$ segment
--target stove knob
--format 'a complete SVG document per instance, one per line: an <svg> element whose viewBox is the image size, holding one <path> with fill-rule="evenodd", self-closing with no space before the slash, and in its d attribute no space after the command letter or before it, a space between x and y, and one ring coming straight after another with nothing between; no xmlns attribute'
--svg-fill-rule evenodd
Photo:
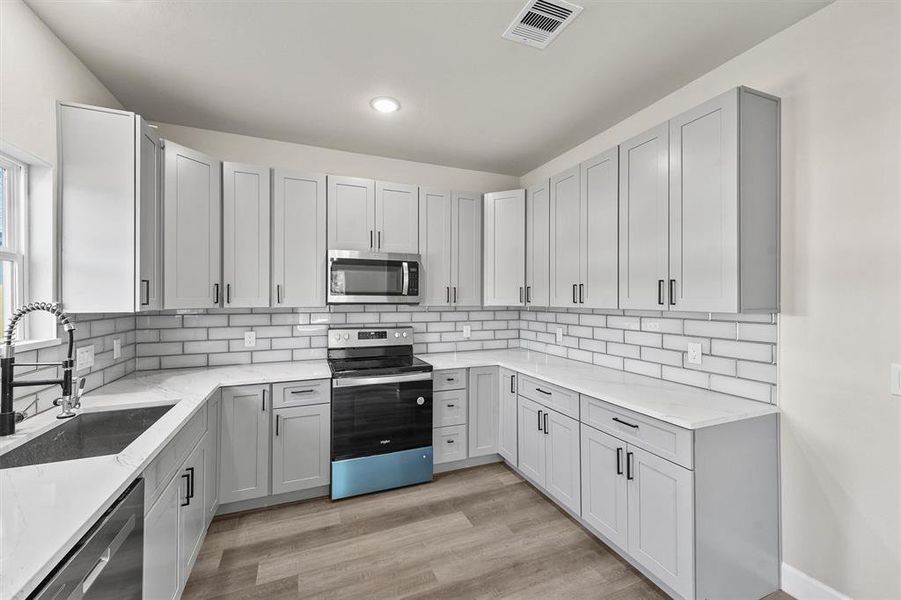
<svg viewBox="0 0 901 600"><path fill-rule="evenodd" d="M340 333L336 333L334 336L335 340L338 341L341 339L341 335Z"/></svg>
<svg viewBox="0 0 901 600"><path fill-rule="evenodd" d="M395 338L399 338L400 336L399 332L395 332L394 334Z"/></svg>
<svg viewBox="0 0 901 600"><path fill-rule="evenodd" d="M407 337L407 332L403 332L402 335L403 337Z"/></svg>
<svg viewBox="0 0 901 600"><path fill-rule="evenodd" d="M343 336L344 340L348 340L349 338L349 334L346 334L346 332Z"/></svg>
<svg viewBox="0 0 901 600"><path fill-rule="evenodd" d="M418 397L416 401L417 405L422 406L425 402L425 401L424 397Z"/></svg>

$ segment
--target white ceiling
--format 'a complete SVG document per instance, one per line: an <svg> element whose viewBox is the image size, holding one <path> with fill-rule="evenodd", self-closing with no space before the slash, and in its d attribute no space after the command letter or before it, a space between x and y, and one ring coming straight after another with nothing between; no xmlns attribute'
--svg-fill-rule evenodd
<svg viewBox="0 0 901 600"><path fill-rule="evenodd" d="M520 175L603 130L829 3L812 0L581 1L586 10L544 51L502 40L500 35L524 3L519 0L445 1L228 1L28 0L29 5L126 107L152 120L399 158L515 175ZM377 94L398 97L403 110L388 117L374 112L367 103Z"/></svg>

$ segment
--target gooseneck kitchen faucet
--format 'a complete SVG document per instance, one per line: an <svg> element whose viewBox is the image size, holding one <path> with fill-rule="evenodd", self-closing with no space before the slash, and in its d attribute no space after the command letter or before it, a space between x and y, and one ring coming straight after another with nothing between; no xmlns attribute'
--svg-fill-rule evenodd
<svg viewBox="0 0 901 600"><path fill-rule="evenodd" d="M49 385L60 385L62 389L62 396L58 402L63 407L58 419L74 417L73 408L78 408L80 404L80 394L83 389L83 379L80 385L75 401L73 403L74 336L75 326L71 323L70 318L57 303L36 302L25 305L14 312L9 321L5 331L5 339L0 349L0 424L0 436L8 436L15 432L16 422L22 419L23 415L15 412L13 406L13 390L18 387ZM25 315L37 311L49 312L54 315L68 335L68 348L66 357L62 362L38 363L15 363L12 342L17 324ZM54 366L62 367L62 377L58 379L49 379L22 381L14 381L14 369L18 366L29 366L33 367Z"/></svg>

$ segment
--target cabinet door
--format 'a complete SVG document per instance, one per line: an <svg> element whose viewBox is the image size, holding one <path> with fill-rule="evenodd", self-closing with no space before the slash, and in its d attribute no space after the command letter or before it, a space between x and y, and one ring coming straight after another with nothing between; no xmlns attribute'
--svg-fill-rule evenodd
<svg viewBox="0 0 901 600"><path fill-rule="evenodd" d="M179 508L185 489L185 480L179 477L173 477L153 506L146 513L144 519L143 591L143 598L166 600L171 600L178 597L180 586L178 549L179 539Z"/></svg>
<svg viewBox="0 0 901 600"><path fill-rule="evenodd" d="M500 367L499 372L499 410L498 453L512 465L517 466L517 405L516 382L516 372Z"/></svg>
<svg viewBox="0 0 901 600"><path fill-rule="evenodd" d="M328 186L327 202L328 206L328 249L346 250L375 251L375 189L373 180L348 177L328 176L327 180Z"/></svg>
<svg viewBox="0 0 901 600"><path fill-rule="evenodd" d="M582 229L580 206L580 172L578 165L550 179L550 305L557 307L572 307L579 304L579 290L581 267L580 244L580 233Z"/></svg>
<svg viewBox="0 0 901 600"><path fill-rule="evenodd" d="M215 515L219 505L219 464L220 416L221 394L217 392L208 402L207 415L207 431L205 436L206 444L204 468L205 501L205 526L209 525Z"/></svg>
<svg viewBox="0 0 901 600"><path fill-rule="evenodd" d="M694 573L693 472L634 446L628 445L627 453L629 555L682 596L688 598L693 597Z"/></svg>
<svg viewBox="0 0 901 600"><path fill-rule="evenodd" d="M270 223L270 173L268 168L227 162L223 166L223 260L224 306L232 308L269 307Z"/></svg>
<svg viewBox="0 0 901 600"><path fill-rule="evenodd" d="M451 254L452 250L451 235L452 230L451 221L451 192L442 190L421 189L419 207L420 231L420 249L423 271L420 277L423 293L423 304L431 306L448 306L451 302Z"/></svg>
<svg viewBox="0 0 901 600"><path fill-rule="evenodd" d="M546 466L546 436L543 430L543 420L547 410L542 406L519 395L517 403L518 407L518 466L521 472L539 486L543 488L545 484Z"/></svg>
<svg viewBox="0 0 901 600"><path fill-rule="evenodd" d="M221 296L220 276L221 200L220 188L221 178L221 163L203 154L165 140L164 200L164 307L168 309L185 308L211 308L219 305Z"/></svg>
<svg viewBox="0 0 901 600"><path fill-rule="evenodd" d="M546 448L547 455L546 464L546 481L545 486L549 494L562 505L578 515L581 511L580 439L579 422L555 411L547 411L546 432L547 437Z"/></svg>
<svg viewBox="0 0 901 600"><path fill-rule="evenodd" d="M626 450L626 443L614 437L582 424L581 429L581 516L589 524L615 544L624 550L628 547L628 534L627 483L625 470Z"/></svg>
<svg viewBox="0 0 901 600"><path fill-rule="evenodd" d="M550 217L549 180L545 180L540 184L530 187L527 194L526 285L526 305L547 306L549 302L550 264Z"/></svg>
<svg viewBox="0 0 901 600"><path fill-rule="evenodd" d="M324 175L306 175L275 168L273 176L272 235L272 272L270 296L272 307L320 307L326 304L326 184Z"/></svg>
<svg viewBox="0 0 901 600"><path fill-rule="evenodd" d="M179 538L178 547L180 584L184 586L190 574L191 568L199 551L206 527L205 478L205 447L206 443L204 438L198 444L175 479L181 482L182 500L179 505Z"/></svg>
<svg viewBox="0 0 901 600"><path fill-rule="evenodd" d="M220 502L227 503L266 496L269 492L269 420L270 401L268 386L242 386L222 389L221 409Z"/></svg>
<svg viewBox="0 0 901 600"><path fill-rule="evenodd" d="M451 239L452 243L451 260L451 299L454 304L464 306L481 306L482 255L481 234L482 204L480 195L475 193L453 192L452 197L452 228Z"/></svg>
<svg viewBox="0 0 901 600"><path fill-rule="evenodd" d="M525 244L525 191L521 189L509 191L484 194L484 241L483 304L487 306L515 306L524 304Z"/></svg>
<svg viewBox="0 0 901 600"><path fill-rule="evenodd" d="M499 418L498 375L498 367L475 367L470 369L469 376L469 423L468 444L470 457L494 454L498 453L498 422Z"/></svg>
<svg viewBox="0 0 901 600"><path fill-rule="evenodd" d="M419 252L418 187L414 185L380 182L375 183L376 200L376 231L375 248L377 252L415 254Z"/></svg>
<svg viewBox="0 0 901 600"><path fill-rule="evenodd" d="M137 140L136 174L137 209L138 220L136 224L137 244L137 276L135 296L137 300L135 311L158 310L162 308L162 164L163 158L159 134L155 128L151 127L139 116L135 116L135 136Z"/></svg>
<svg viewBox="0 0 901 600"><path fill-rule="evenodd" d="M328 485L330 481L330 404L319 404L281 409L274 412L272 462L272 492L275 494L301 490Z"/></svg>
<svg viewBox="0 0 901 600"><path fill-rule="evenodd" d="M619 150L619 251L620 308L663 310L666 305L665 291L668 269L668 124L664 123L620 145Z"/></svg>
<svg viewBox="0 0 901 600"><path fill-rule="evenodd" d="M670 148L669 241L669 304L672 309L714 312L738 312L738 92L732 90L669 121Z"/></svg>
<svg viewBox="0 0 901 600"><path fill-rule="evenodd" d="M580 304L585 307L614 309L618 307L618 192L618 149L614 148L581 164L581 170L581 251L582 262L580 282L584 285L584 292L580 289Z"/></svg>

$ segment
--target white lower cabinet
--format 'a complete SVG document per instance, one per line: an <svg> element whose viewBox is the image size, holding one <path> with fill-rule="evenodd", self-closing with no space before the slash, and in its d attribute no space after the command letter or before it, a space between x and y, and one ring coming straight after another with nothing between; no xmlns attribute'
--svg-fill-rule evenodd
<svg viewBox="0 0 901 600"><path fill-rule="evenodd" d="M181 490L179 508L179 536L178 549L180 586L184 586L190 574L191 568L200 548L206 529L206 506L204 500L204 487L205 438L196 447L182 469L178 477L181 482Z"/></svg>
<svg viewBox="0 0 901 600"><path fill-rule="evenodd" d="M205 438L204 482L205 488L204 502L205 506L205 525L209 525L215 515L219 505L219 461L220 449L219 445L220 435L220 416L221 396L218 391L208 402L207 411L207 432Z"/></svg>
<svg viewBox="0 0 901 600"><path fill-rule="evenodd" d="M330 404L309 405L278 409L274 413L272 444L272 493L276 494L303 490L328 485L330 481Z"/></svg>
<svg viewBox="0 0 901 600"><path fill-rule="evenodd" d="M498 453L512 465L517 466L517 411L516 372L500 367L498 381L499 387L498 449Z"/></svg>
<svg viewBox="0 0 901 600"><path fill-rule="evenodd" d="M180 477L174 477L166 487L154 505L146 512L144 520L143 589L143 598L165 600L177 599L180 589L179 562L175 557L179 541L179 505L181 501L183 481Z"/></svg>
<svg viewBox="0 0 901 600"><path fill-rule="evenodd" d="M498 453L498 435L499 431L498 422L499 415L498 394L498 367L475 367L470 369L469 376L469 422L468 443L469 457L490 455Z"/></svg>
<svg viewBox="0 0 901 600"><path fill-rule="evenodd" d="M562 505L578 515L581 502L580 489L580 445L579 422L555 411L548 410L544 426L546 438L546 470L545 487L548 493Z"/></svg>
<svg viewBox="0 0 901 600"><path fill-rule="evenodd" d="M271 399L268 385L223 388L221 400L220 500L221 504L263 497L269 494L270 419Z"/></svg>
<svg viewBox="0 0 901 600"><path fill-rule="evenodd" d="M522 397L518 397L518 467L522 474L533 481L537 485L544 488L546 471L546 437L543 431L543 417L546 410L542 405Z"/></svg>
<svg viewBox="0 0 901 600"><path fill-rule="evenodd" d="M463 425L443 427L433 429L433 464L439 464L463 460L467 458L467 428L465 424Z"/></svg>
<svg viewBox="0 0 901 600"><path fill-rule="evenodd" d="M625 477L626 443L618 439L582 424L581 429L582 516L586 523L608 538L612 542L624 550L628 547L627 481Z"/></svg>

